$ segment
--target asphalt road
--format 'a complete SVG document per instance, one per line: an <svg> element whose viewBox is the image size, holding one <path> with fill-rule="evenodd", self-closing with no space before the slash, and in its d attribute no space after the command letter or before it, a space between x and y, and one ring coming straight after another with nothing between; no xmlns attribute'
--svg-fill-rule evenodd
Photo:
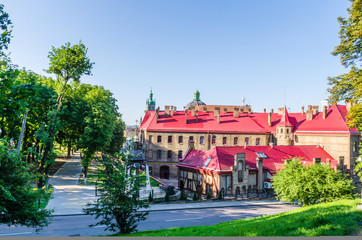
<svg viewBox="0 0 362 240"><path fill-rule="evenodd" d="M280 204L276 205L248 206L213 208L193 209L187 210L151 211L146 221L139 222L138 231L152 230L176 227L180 227L204 225L210 225L239 219L252 218L264 215L270 215L291 210L298 207L294 205L284 204ZM0 225L0 237L13 236L23 237L28 236L92 236L112 234L111 232L104 232L105 226L88 227L89 224L93 224L97 222L94 217L85 215L80 215L76 216L58 216L53 218L53 222L37 234L34 229L25 227L17 227L13 226L9 227L6 225Z"/></svg>

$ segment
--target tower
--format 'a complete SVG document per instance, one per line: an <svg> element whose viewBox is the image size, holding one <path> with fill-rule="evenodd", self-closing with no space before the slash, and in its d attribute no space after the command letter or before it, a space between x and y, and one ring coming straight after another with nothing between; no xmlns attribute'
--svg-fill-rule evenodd
<svg viewBox="0 0 362 240"><path fill-rule="evenodd" d="M276 136L278 145L292 145L292 138L293 140L292 133L294 125L294 124L291 123L286 107L284 107L284 110L282 115L281 120L276 127Z"/></svg>
<svg viewBox="0 0 362 240"><path fill-rule="evenodd" d="M152 88L149 95L149 99L146 100L146 111L155 111L155 107L156 103L154 99L153 98Z"/></svg>

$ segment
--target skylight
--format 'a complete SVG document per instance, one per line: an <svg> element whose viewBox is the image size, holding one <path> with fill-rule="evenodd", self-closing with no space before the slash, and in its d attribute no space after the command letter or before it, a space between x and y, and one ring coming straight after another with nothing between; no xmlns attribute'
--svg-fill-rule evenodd
<svg viewBox="0 0 362 240"><path fill-rule="evenodd" d="M262 152L258 152L256 153L259 158L263 158L264 159L269 158L265 155L266 154Z"/></svg>
<svg viewBox="0 0 362 240"><path fill-rule="evenodd" d="M204 162L204 167L207 167L211 160L211 157L207 158L207 159L205 163Z"/></svg>

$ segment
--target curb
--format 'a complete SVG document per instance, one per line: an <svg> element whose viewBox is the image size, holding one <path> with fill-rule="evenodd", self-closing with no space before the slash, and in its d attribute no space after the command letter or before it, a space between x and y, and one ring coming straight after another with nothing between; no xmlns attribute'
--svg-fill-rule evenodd
<svg viewBox="0 0 362 240"><path fill-rule="evenodd" d="M136 212L148 212L167 211L182 210L199 209L214 208L233 207L252 206L274 205L278 205L285 204L294 205L294 203L274 202L270 202L272 203L264 203L256 204L258 203L244 204L240 204L224 206L196 206L188 207L180 208L182 207L177 208L161 209L145 209L139 210ZM87 215L84 213L72 213L68 214L62 214L52 215L53 217L70 216L76 216Z"/></svg>

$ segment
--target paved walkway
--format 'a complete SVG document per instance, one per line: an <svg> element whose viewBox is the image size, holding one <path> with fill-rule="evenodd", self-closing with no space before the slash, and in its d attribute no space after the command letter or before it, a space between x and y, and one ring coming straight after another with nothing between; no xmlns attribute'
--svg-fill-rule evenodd
<svg viewBox="0 0 362 240"><path fill-rule="evenodd" d="M82 209L86 203L91 202L96 199L95 194L95 186L83 186L77 185L80 175L82 168L81 161L79 153L75 153L72 159L66 163L50 178L49 182L54 188L51 198L46 208L49 209L54 209L53 215L62 215L83 214Z"/></svg>

